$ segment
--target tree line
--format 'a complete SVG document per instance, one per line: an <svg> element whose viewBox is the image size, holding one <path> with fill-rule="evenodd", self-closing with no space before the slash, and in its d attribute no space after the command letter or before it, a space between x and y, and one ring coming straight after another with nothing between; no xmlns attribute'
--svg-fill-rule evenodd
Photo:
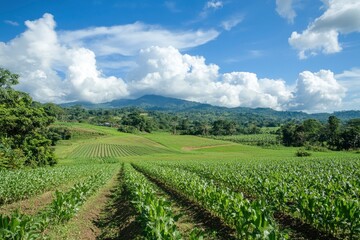
<svg viewBox="0 0 360 240"><path fill-rule="evenodd" d="M340 119L334 116L330 116L325 124L313 119L306 120L301 123L288 123L280 127L278 134L281 141L285 146L293 146L300 147L304 146L325 147L334 150L343 150L360 149L360 119L352 119L343 124L341 123Z"/></svg>

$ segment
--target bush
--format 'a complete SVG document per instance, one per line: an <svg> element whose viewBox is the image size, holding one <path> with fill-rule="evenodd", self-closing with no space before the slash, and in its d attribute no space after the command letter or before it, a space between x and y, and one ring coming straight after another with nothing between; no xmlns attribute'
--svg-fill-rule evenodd
<svg viewBox="0 0 360 240"><path fill-rule="evenodd" d="M298 149L298 151L294 154L298 157L304 157L311 156L311 153L308 152L303 149Z"/></svg>

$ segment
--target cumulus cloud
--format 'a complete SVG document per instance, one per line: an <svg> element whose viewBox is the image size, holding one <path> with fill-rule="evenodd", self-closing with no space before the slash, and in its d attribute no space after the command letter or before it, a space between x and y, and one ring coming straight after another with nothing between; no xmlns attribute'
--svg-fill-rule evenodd
<svg viewBox="0 0 360 240"><path fill-rule="evenodd" d="M335 78L338 79L339 83L347 89L347 96L344 98L343 103L343 109L351 110L355 109L359 110L360 108L360 68L353 68L355 69L347 70L339 74L335 75Z"/></svg>
<svg viewBox="0 0 360 240"><path fill-rule="evenodd" d="M314 73L307 71L300 73L298 79L294 96L293 100L292 98L290 109L297 110L320 111L329 111L333 110L341 105L342 100L345 96L346 89L334 78L334 73L329 70L321 70L318 72Z"/></svg>
<svg viewBox="0 0 360 240"><path fill-rule="evenodd" d="M340 104L345 94L345 88L335 79L339 77L344 85L348 76L352 75L358 76L357 71L345 72L341 75L334 76L331 71L323 70L317 73L312 73L307 71L300 73L296 88L292 88L280 79L259 78L255 73L243 72L220 73L218 65L206 63L205 57L182 54L177 48L170 46L155 46L144 48L138 53L135 61L125 63L130 69L128 73L123 79L115 76L105 76L98 65L96 52L84 47L64 43L55 30L56 24L51 14L46 14L41 18L34 21L25 21L27 30L17 37L6 43L0 41L0 66L20 74L20 83L18 88L23 91L29 92L34 99L43 102L62 102L80 100L94 102L104 102L116 99L140 97L145 94L155 94L229 107L268 107L279 110L291 109L313 111L323 111ZM124 62L119 60L113 67L122 66Z"/></svg>
<svg viewBox="0 0 360 240"><path fill-rule="evenodd" d="M354 32L360 32L360 1L356 0L326 0L324 2L327 9L323 14L312 22L308 27L308 28L301 33L295 32L292 33L289 39L289 43L291 46L299 51L299 58L302 59L307 58L309 54L314 56L320 52L326 54L340 52L342 48L338 38L339 34L346 34Z"/></svg>
<svg viewBox="0 0 360 240"><path fill-rule="evenodd" d="M117 54L128 56L132 56L138 53L139 50L150 47L155 45L158 46L166 47L170 45L180 49L186 49L198 46L206 43L217 38L219 32L212 29L204 31L203 30L191 31L170 31L161 27L152 25L149 25L139 22L133 24L113 26L111 27L95 27L86 29L71 31L65 31L60 33L60 40L72 47L85 47L89 48L95 52L97 56Z"/></svg>
<svg viewBox="0 0 360 240"><path fill-rule="evenodd" d="M296 13L293 7L294 3L294 0L276 0L276 10L278 14L282 17L287 19L289 21L287 22L293 23L296 16Z"/></svg>
<svg viewBox="0 0 360 240"><path fill-rule="evenodd" d="M241 72L236 72L220 74L218 65L212 64L206 64L204 58L199 56L191 56L187 54L182 54L176 49L172 47L163 48L157 47L151 47L140 52L137 63L139 67L135 69L127 78L130 91L135 95L140 96L144 94L157 94L174 97L222 106L233 107L241 106L254 107L270 107L276 109L283 109L283 107L292 96L284 81L280 80L264 79L258 79L255 73Z"/></svg>
<svg viewBox="0 0 360 240"><path fill-rule="evenodd" d="M123 97L128 95L126 86L122 79L114 77L106 77L101 74L96 65L95 54L88 49L80 48L70 48L63 45L59 42L57 33L55 31L56 24L51 14L44 14L43 18L33 21L26 21L25 23L27 30L19 36L7 43L0 42L0 66L10 69L12 71L20 74L21 78L18 88L23 91L30 92L34 99L44 102L50 101L55 102L59 102L73 100L83 100L95 102L99 102Z"/></svg>

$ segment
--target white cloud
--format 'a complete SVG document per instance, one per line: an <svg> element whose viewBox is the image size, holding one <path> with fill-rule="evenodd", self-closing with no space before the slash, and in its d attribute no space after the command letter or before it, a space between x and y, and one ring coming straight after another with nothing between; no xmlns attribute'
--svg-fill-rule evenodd
<svg viewBox="0 0 360 240"><path fill-rule="evenodd" d="M212 9L218 9L223 7L223 2L221 1L211 0L213 1L208 1L206 4L205 8Z"/></svg>
<svg viewBox="0 0 360 240"><path fill-rule="evenodd" d="M293 32L289 40L290 45L299 51L299 56L302 60L310 55L315 55L320 52L326 54L340 52L342 49L338 39L339 34L346 34L354 32L360 32L360 1L356 0L328 0L323 2L327 8L323 15L314 20L308 27L308 28L301 33Z"/></svg>
<svg viewBox="0 0 360 240"><path fill-rule="evenodd" d="M233 107L243 106L248 107L268 107L279 110L293 109L311 111L328 111L330 107L339 106L345 95L345 88L340 85L355 86L352 81L360 75L357 69L335 76L331 71L322 70L316 74L307 71L300 73L296 88L292 89L282 80L277 79L259 78L255 73L243 72L219 73L219 67L214 64L207 64L204 57L182 54L176 47L149 47L141 50L134 61L125 62L120 58L115 58L114 65L107 68L126 66L131 70L124 79L113 76L105 76L99 68L95 52L87 48L79 46L71 46L59 40L59 36L55 30L56 24L52 15L46 14L41 18L34 21L26 21L27 30L19 36L6 43L0 41L0 67L4 67L21 75L20 82L18 89L29 92L34 99L44 102L59 102L79 100L95 102L102 102L124 98L137 97L147 94L156 94L174 97L222 106ZM336 81L338 77L342 82Z"/></svg>
<svg viewBox="0 0 360 240"><path fill-rule="evenodd" d="M51 14L44 14L43 18L33 21L26 21L27 30L18 37L7 43L0 42L0 66L7 68L14 72L19 73L21 77L18 89L31 93L35 100L45 102L49 101L56 102L60 102L70 100L83 100L95 102L105 101L123 97L128 95L126 86L122 79L114 77L104 77L97 68L94 53L88 49L80 48L70 48L59 43L57 34L54 29L56 24Z"/></svg>
<svg viewBox="0 0 360 240"><path fill-rule="evenodd" d="M93 50L96 54L98 56L117 54L128 56L132 56L138 53L139 50L153 46L159 46L163 47L172 46L179 49L187 49L201 45L215 39L219 34L219 32L211 29L206 31L201 30L193 31L171 31L158 26L143 24L145 23L137 22L133 24L113 26L111 27L95 27L81 30L61 32L60 37L61 41L73 47L85 47Z"/></svg>
<svg viewBox="0 0 360 240"><path fill-rule="evenodd" d="M341 106L342 100L345 96L346 89L334 78L334 73L329 70L321 70L318 72L314 73L307 71L300 73L297 83L296 88L294 95L294 99L291 101L290 108L294 110L322 111L331 111Z"/></svg>
<svg viewBox="0 0 360 240"><path fill-rule="evenodd" d="M345 110L360 110L360 68L355 68L353 69L344 71L343 73L335 75L335 78L338 79L339 83L347 89L347 96L344 98L343 103L343 107L341 107Z"/></svg>
<svg viewBox="0 0 360 240"><path fill-rule="evenodd" d="M196 21L203 20L208 17L209 13L216 11L224 6L222 1L212 0L211 1L207 1L204 6L202 10L199 15L199 19L195 20Z"/></svg>
<svg viewBox="0 0 360 240"><path fill-rule="evenodd" d="M243 16L239 15L235 15L237 16L232 16L232 17L226 20L222 21L221 25L225 30L229 31L234 27L236 26L243 21Z"/></svg>
<svg viewBox="0 0 360 240"><path fill-rule="evenodd" d="M231 107L243 106L252 107L271 107L277 109L282 109L291 96L291 92L287 88L284 81L280 80L262 79L258 79L255 73L241 72L235 72L223 74L218 73L219 67L213 64L206 64L203 57L182 54L176 49L172 47L163 48L157 47L152 47L141 51L137 62L138 66L128 77L129 90L136 96L140 96L144 94L157 94L224 106Z"/></svg>
<svg viewBox="0 0 360 240"><path fill-rule="evenodd" d="M15 21L7 20L3 21L7 24L14 26L19 26L19 23Z"/></svg>
<svg viewBox="0 0 360 240"><path fill-rule="evenodd" d="M293 23L296 16L296 13L293 7L294 3L294 0L276 0L276 10L278 14L282 17L287 19L289 21L287 22Z"/></svg>

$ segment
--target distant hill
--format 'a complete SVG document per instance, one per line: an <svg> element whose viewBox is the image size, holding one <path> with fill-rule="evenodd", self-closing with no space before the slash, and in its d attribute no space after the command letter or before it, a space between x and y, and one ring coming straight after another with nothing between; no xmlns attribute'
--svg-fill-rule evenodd
<svg viewBox="0 0 360 240"><path fill-rule="evenodd" d="M216 106L190 101L156 95L145 95L136 99L124 99L114 100L110 102L95 104L88 102L76 102L61 104L62 107L70 107L79 105L87 109L97 109L101 108L106 109L130 107L135 107L150 111L158 111L175 112L179 113L184 112L199 113L206 113L210 112L215 113L220 116L223 115L230 115L234 117L239 117L243 118L247 116L250 118L257 117L279 119L286 121L292 120L302 120L312 118L322 121L326 121L330 115L334 115L344 121L354 118L360 118L360 111L345 111L335 112L331 114L329 113L324 113L308 114L304 112L292 111L277 111L270 108L251 108L243 107L229 108Z"/></svg>
<svg viewBox="0 0 360 240"><path fill-rule="evenodd" d="M213 107L212 105L206 104L173 98L156 95L145 95L137 99L124 99L114 100L110 102L105 103L95 104L88 102L74 102L62 104L60 105L64 107L69 107L79 105L85 108L91 109L102 108L113 108L132 107L136 107L141 108L145 110L149 110L172 111L181 111L199 108Z"/></svg>

